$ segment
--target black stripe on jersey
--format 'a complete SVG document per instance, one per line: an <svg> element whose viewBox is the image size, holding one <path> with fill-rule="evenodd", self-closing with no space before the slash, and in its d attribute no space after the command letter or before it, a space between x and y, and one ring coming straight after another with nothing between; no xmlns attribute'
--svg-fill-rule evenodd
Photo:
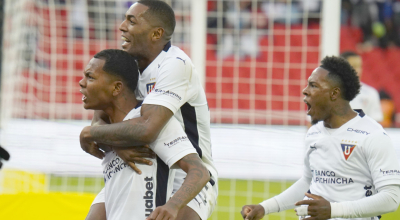
<svg viewBox="0 0 400 220"><path fill-rule="evenodd" d="M200 147L199 146L199 135L197 127L197 122L195 108L188 103L186 103L181 107L181 111L184 124L185 128L185 132L187 135L192 144L196 150L200 158L202 158L202 151Z"/></svg>
<svg viewBox="0 0 400 220"><path fill-rule="evenodd" d="M170 41L164 46L163 51L167 52L171 46L171 42Z"/></svg>
<svg viewBox="0 0 400 220"><path fill-rule="evenodd" d="M365 116L365 114L362 109L354 109L354 111L356 111L359 115L361 118Z"/></svg>
<svg viewBox="0 0 400 220"><path fill-rule="evenodd" d="M157 155L157 180L156 199L156 208L165 204L167 200L167 192L169 173L169 168Z"/></svg>
<svg viewBox="0 0 400 220"><path fill-rule="evenodd" d="M140 107L141 107L141 106L143 102L143 101L140 100L136 100L138 101L136 107L135 105L135 109L136 109Z"/></svg>

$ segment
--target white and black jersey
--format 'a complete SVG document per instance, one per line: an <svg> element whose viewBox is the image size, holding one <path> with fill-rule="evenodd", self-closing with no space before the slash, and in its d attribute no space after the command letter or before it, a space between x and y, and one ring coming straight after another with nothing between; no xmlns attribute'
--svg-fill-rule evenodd
<svg viewBox="0 0 400 220"><path fill-rule="evenodd" d="M212 183L216 184L218 175L211 156L210 125L210 114L205 93L195 68L190 58L180 49L174 46L169 42L161 53L156 58L140 75L136 92L137 99L144 100L143 104L161 105L169 109L173 112L176 119L180 122L193 146L212 175ZM177 186L183 182L183 179L186 174L178 169L177 176L184 176L177 182Z"/></svg>
<svg viewBox="0 0 400 220"><path fill-rule="evenodd" d="M97 202L105 202L106 212L108 220L144 220L157 207L165 204L172 194L175 169L171 169L177 161L189 154L196 152L182 128L180 124L175 118L172 118L164 127L155 141L150 144L150 148L157 154L157 159L149 159L153 162L152 166L137 164L136 165L142 172L141 176L134 171L113 151L107 152L105 157L102 162L105 187L95 200ZM128 113L124 120L140 117L140 106Z"/></svg>
<svg viewBox="0 0 400 220"><path fill-rule="evenodd" d="M321 196L331 202L338 202L358 200L375 194L377 189L383 186L390 185L400 185L400 168L394 147L390 138L380 124L360 111L358 115L337 129L327 129L322 121L311 127L307 133L305 140L306 148L304 177L311 179L310 191L314 194ZM364 220L379 219L370 217L368 218L357 218L357 220Z"/></svg>

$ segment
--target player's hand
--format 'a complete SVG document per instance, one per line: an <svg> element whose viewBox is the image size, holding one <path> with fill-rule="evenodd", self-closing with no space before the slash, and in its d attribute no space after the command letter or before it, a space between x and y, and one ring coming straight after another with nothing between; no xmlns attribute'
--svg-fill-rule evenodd
<svg viewBox="0 0 400 220"><path fill-rule="evenodd" d="M304 218L304 220L323 220L330 219L331 217L331 209L330 202L320 196L308 193L304 194L308 197L314 199L312 200L304 200L300 201L295 204L297 206L304 205L308 205L307 209L307 213L306 213L304 214L310 216L312 217ZM301 213L300 213L301 216L305 215ZM299 212L298 214L296 210L296 214L299 215Z"/></svg>
<svg viewBox="0 0 400 220"><path fill-rule="evenodd" d="M178 208L170 206L167 202L165 205L157 207L150 215L150 216L145 219L147 220L175 220L178 214L179 210Z"/></svg>
<svg viewBox="0 0 400 220"><path fill-rule="evenodd" d="M243 219L248 220L258 220L264 217L265 213L264 207L258 204L259 205L246 205L242 207L242 211L241 212Z"/></svg>
<svg viewBox="0 0 400 220"><path fill-rule="evenodd" d="M98 145L93 141L91 137L90 130L91 126L87 126L81 131L80 136L80 144L82 149L86 152L100 159L103 159L104 155L103 151L101 151Z"/></svg>
<svg viewBox="0 0 400 220"><path fill-rule="evenodd" d="M118 156L136 172L136 173L141 174L141 170L137 168L136 163L150 165L154 164L149 160L145 159L146 158L155 158L155 153L150 149L148 145L144 145L146 146L134 147L113 147L114 150Z"/></svg>

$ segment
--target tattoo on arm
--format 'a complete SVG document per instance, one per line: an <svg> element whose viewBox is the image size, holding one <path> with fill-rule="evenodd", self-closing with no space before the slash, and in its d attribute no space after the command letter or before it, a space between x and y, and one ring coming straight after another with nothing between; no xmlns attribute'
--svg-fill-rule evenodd
<svg viewBox="0 0 400 220"><path fill-rule="evenodd" d="M157 105L143 105L141 109L141 117L132 119L125 121L117 123L112 124L93 127L91 128L90 132L93 139L95 142L113 146L120 147L139 146L152 143L158 136L159 133L165 125L173 115L172 111L167 108L163 106Z"/></svg>
<svg viewBox="0 0 400 220"><path fill-rule="evenodd" d="M210 175L209 172L200 159L197 154L189 154L183 158L178 162L180 166L183 170L187 172L187 175L181 187L169 201L171 203L180 208L184 206L194 198L201 190L207 183L210 179Z"/></svg>

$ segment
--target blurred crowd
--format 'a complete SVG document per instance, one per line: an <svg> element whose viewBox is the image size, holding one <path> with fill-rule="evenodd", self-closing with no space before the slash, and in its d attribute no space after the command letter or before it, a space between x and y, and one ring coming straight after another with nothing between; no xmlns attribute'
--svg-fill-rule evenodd
<svg viewBox="0 0 400 220"><path fill-rule="evenodd" d="M255 55L257 52L259 34L250 34L251 30L255 29L259 32L263 30L267 30L274 25L280 24L288 26L303 25L311 26L314 24L318 24L321 17L321 0L291 0L257 1L246 0L236 1L208 1L208 24L209 32L216 31L222 27L224 30L224 39L222 43L224 49L219 56L225 57L232 53L232 48L228 45L239 45L241 53L240 56L246 55ZM376 47L386 48L393 46L400 46L400 0L342 0L341 9L341 25L348 26L361 29L363 34L360 44L367 48Z"/></svg>
<svg viewBox="0 0 400 220"><path fill-rule="evenodd" d="M341 21L342 25L348 25L361 28L363 34L362 43L366 46L378 46L384 48L391 46L400 46L400 0L342 0L342 4Z"/></svg>

